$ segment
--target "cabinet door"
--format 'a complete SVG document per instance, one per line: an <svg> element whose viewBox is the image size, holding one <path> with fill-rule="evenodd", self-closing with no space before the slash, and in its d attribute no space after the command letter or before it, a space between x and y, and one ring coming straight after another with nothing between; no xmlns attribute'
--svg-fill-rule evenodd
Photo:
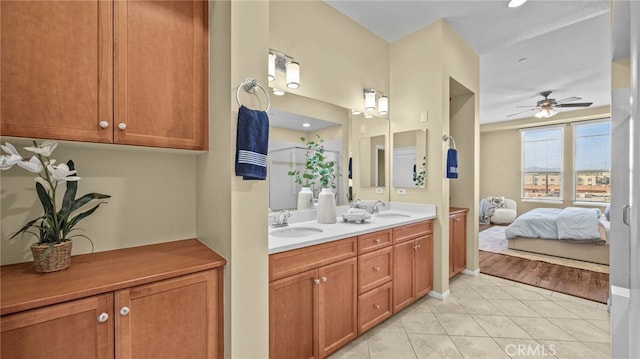
<svg viewBox="0 0 640 359"><path fill-rule="evenodd" d="M456 216L449 216L449 278L453 277L456 274L455 269L455 256L456 251L455 240L455 222Z"/></svg>
<svg viewBox="0 0 640 359"><path fill-rule="evenodd" d="M2 317L1 324L1 358L28 359L106 358L113 358L113 325L114 321L112 317L113 299L112 293L45 307ZM104 313L109 316L104 321L100 321L99 316Z"/></svg>
<svg viewBox="0 0 640 359"><path fill-rule="evenodd" d="M207 1L115 1L115 32L116 52L115 75L115 143L202 150L205 146L208 117L208 18Z"/></svg>
<svg viewBox="0 0 640 359"><path fill-rule="evenodd" d="M357 337L357 258L353 258L319 268L319 274L321 281L319 288L319 339L320 357L323 358Z"/></svg>
<svg viewBox="0 0 640 359"><path fill-rule="evenodd" d="M0 80L0 113L1 135L6 136L45 138L98 142L112 142L113 94L113 44L112 40L113 20L112 2L108 1L87 0L83 1L0 1L0 39L2 58ZM99 121L107 121L110 126L106 129L99 128Z"/></svg>
<svg viewBox="0 0 640 359"><path fill-rule="evenodd" d="M219 330L218 322L219 318L218 287L219 283L218 270L206 271L118 291L115 299L116 321L116 357L121 359L134 358L216 358L220 355Z"/></svg>
<svg viewBox="0 0 640 359"><path fill-rule="evenodd" d="M269 290L269 314L270 358L284 359L289 358L318 358L317 346L317 328L318 308L317 301L319 282L317 270L314 269L271 282Z"/></svg>
<svg viewBox="0 0 640 359"><path fill-rule="evenodd" d="M414 275L415 241L411 240L394 245L393 266L393 299L394 313L407 306L415 300Z"/></svg>
<svg viewBox="0 0 640 359"><path fill-rule="evenodd" d="M464 214L454 216L453 223L454 231L453 229L454 236L453 240L454 244L454 272L457 273L462 272L466 267L466 215Z"/></svg>
<svg viewBox="0 0 640 359"><path fill-rule="evenodd" d="M416 299L427 294L433 287L433 244L432 235L429 235L416 239L415 260L415 269L416 291Z"/></svg>

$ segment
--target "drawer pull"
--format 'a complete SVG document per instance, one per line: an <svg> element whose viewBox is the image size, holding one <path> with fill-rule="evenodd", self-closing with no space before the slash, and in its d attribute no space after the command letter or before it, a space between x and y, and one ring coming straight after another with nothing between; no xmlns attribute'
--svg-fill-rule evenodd
<svg viewBox="0 0 640 359"><path fill-rule="evenodd" d="M325 276L323 276L322 278L321 276L322 282L326 282L327 281L327 277Z"/></svg>
<svg viewBox="0 0 640 359"><path fill-rule="evenodd" d="M314 283L317 285L321 284L320 283L320 279L314 279Z"/></svg>
<svg viewBox="0 0 640 359"><path fill-rule="evenodd" d="M381 269L381 267L377 267L377 266L373 268L374 271L379 272Z"/></svg>
<svg viewBox="0 0 640 359"><path fill-rule="evenodd" d="M377 244L378 244L382 241L378 238L377 238L372 241Z"/></svg>
<svg viewBox="0 0 640 359"><path fill-rule="evenodd" d="M107 321L109 317L109 315L105 312L104 312L100 314L97 319L98 319L98 322L103 323Z"/></svg>
<svg viewBox="0 0 640 359"><path fill-rule="evenodd" d="M118 128L122 131L126 130L127 126L127 124L122 122L118 124Z"/></svg>
<svg viewBox="0 0 640 359"><path fill-rule="evenodd" d="M375 304L372 306L376 309L380 309L381 305L379 304Z"/></svg>
<svg viewBox="0 0 640 359"><path fill-rule="evenodd" d="M124 306L120 309L120 312L119 312L121 316L125 316L129 314L130 310L128 307Z"/></svg>

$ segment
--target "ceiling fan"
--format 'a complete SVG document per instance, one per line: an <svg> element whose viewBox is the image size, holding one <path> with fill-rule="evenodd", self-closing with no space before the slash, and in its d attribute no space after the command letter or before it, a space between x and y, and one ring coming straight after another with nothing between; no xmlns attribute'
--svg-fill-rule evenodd
<svg viewBox="0 0 640 359"><path fill-rule="evenodd" d="M507 117L511 117L525 112L537 110L538 111L534 116L538 118L548 118L553 116L558 113L553 109L556 107L589 107L593 102L585 102L577 103L571 101L576 101L582 99L579 97L570 97L560 100L556 101L555 99L549 97L553 91L544 91L539 93L539 94L545 98L537 102L535 107L506 116ZM529 106L516 106L519 107L531 107Z"/></svg>

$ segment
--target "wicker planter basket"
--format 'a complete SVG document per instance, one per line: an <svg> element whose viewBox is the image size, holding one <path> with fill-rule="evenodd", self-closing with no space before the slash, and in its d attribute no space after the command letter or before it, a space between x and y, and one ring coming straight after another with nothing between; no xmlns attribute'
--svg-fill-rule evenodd
<svg viewBox="0 0 640 359"><path fill-rule="evenodd" d="M66 269L70 266L71 258L72 241L67 241L54 245L53 247L45 258L39 261L38 260L49 247L48 245L39 245L35 244L31 246L31 249L34 260L34 265L36 269L36 272L43 273L58 271Z"/></svg>

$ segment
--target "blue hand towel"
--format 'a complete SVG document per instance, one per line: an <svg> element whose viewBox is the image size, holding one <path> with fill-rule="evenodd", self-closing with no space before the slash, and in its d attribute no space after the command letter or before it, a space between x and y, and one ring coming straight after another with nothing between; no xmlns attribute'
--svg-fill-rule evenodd
<svg viewBox="0 0 640 359"><path fill-rule="evenodd" d="M253 110L240 106L238 115L236 146L236 161L235 168L237 176L243 176L243 180L262 180L266 179L267 169L267 161L269 130L269 121L267 113L263 111Z"/></svg>
<svg viewBox="0 0 640 359"><path fill-rule="evenodd" d="M458 178L458 154L456 149L450 148L449 148L447 152L446 169L446 178L454 178L452 179Z"/></svg>

